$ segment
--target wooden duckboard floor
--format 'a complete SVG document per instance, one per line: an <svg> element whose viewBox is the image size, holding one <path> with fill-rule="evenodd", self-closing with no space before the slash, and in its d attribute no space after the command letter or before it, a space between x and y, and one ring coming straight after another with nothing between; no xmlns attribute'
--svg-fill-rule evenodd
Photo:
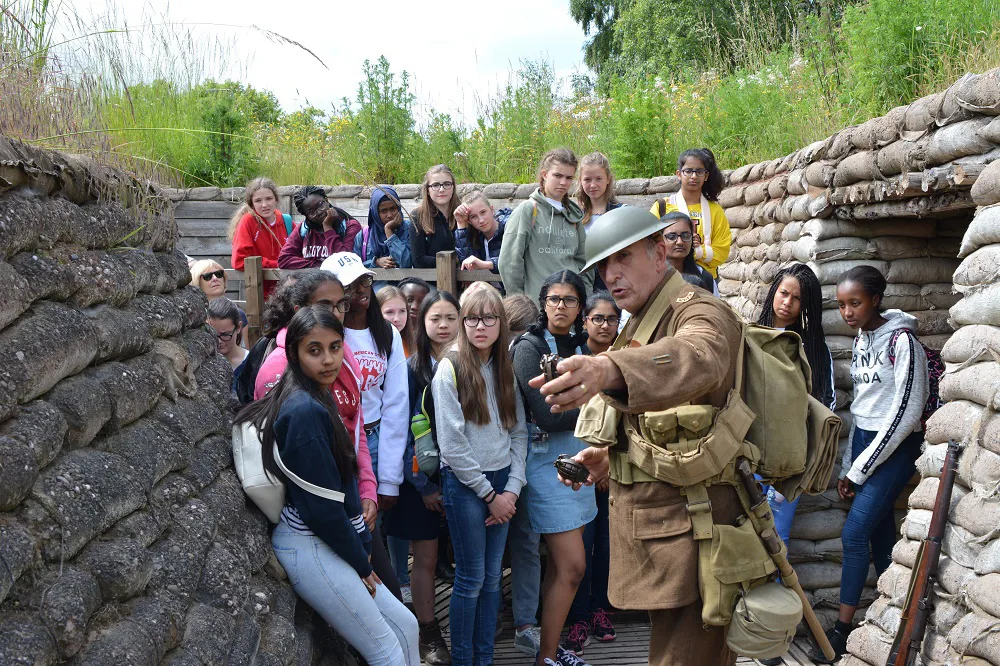
<svg viewBox="0 0 1000 666"><path fill-rule="evenodd" d="M586 648L583 657L592 666L645 666L648 662L648 650L650 626L645 613L628 612L615 615L616 640L606 643L600 643L595 640ZM504 572L503 585L504 606L502 616L504 632L495 640L494 666L526 666L533 663L530 657L514 647L514 635L510 601L510 569ZM446 640L450 643L448 616L451 585L437 580L435 610ZM797 638L788 654L783 657L786 666L816 666L807 656L812 647L806 638ZM740 666L750 666L760 663L750 658L739 658L737 662Z"/></svg>

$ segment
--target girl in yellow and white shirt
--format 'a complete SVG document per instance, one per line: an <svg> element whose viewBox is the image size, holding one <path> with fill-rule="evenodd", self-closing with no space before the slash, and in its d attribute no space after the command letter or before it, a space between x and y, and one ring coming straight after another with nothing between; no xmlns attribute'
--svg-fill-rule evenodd
<svg viewBox="0 0 1000 666"><path fill-rule="evenodd" d="M657 200L651 209L654 214L660 217L674 210L682 211L698 225L694 238L695 258L698 264L707 270L714 278L718 279L718 268L728 259L732 241L732 233L723 208L718 203L718 197L724 186L724 177L711 150L702 148L687 150L679 156L676 174L681 180L681 190L668 198ZM707 208L709 212L706 220L704 212Z"/></svg>

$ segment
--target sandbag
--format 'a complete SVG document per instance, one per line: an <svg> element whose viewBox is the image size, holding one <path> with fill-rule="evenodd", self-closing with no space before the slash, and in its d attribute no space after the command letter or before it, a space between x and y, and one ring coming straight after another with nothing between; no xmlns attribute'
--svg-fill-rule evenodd
<svg viewBox="0 0 1000 666"><path fill-rule="evenodd" d="M964 400L954 400L943 405L928 419L924 435L927 442L931 444L945 444L950 440L962 441L966 438L976 420L982 415L983 407L975 402Z"/></svg>
<svg viewBox="0 0 1000 666"><path fill-rule="evenodd" d="M866 259L875 256L870 253L867 240L855 237L842 237L818 240L810 236L802 236L793 245L792 255L798 262L807 263L812 261L821 262L849 259Z"/></svg>
<svg viewBox="0 0 1000 666"><path fill-rule="evenodd" d="M1000 161L995 161L985 167L985 168L979 175L972 187L971 193L973 200L977 205L984 206L1000 203Z"/></svg>
<svg viewBox="0 0 1000 666"><path fill-rule="evenodd" d="M988 543L977 558L975 565L975 573L979 575L996 574L1000 574L1000 539L994 539ZM1000 601L1000 591L998 591L997 599Z"/></svg>
<svg viewBox="0 0 1000 666"><path fill-rule="evenodd" d="M857 237L870 239L882 236L904 236L930 239L937 238L936 225L933 220L921 219L889 219L873 220L811 219L806 222L802 230L802 234L812 236L818 240L847 236Z"/></svg>
<svg viewBox="0 0 1000 666"><path fill-rule="evenodd" d="M850 633L847 643L848 652L856 656L863 655L864 662L875 665L885 664L889 657L894 637L884 632L873 624L863 624Z"/></svg>
<svg viewBox="0 0 1000 666"><path fill-rule="evenodd" d="M795 221L785 225L782 231L781 239L782 241L793 242L798 240L801 236L803 227L805 223L800 221Z"/></svg>
<svg viewBox="0 0 1000 666"><path fill-rule="evenodd" d="M948 634L948 640L952 648L960 655L965 656L980 657L986 659L995 666L1000 665L1000 620L990 615L980 612L966 614Z"/></svg>
<svg viewBox="0 0 1000 666"><path fill-rule="evenodd" d="M889 177L912 171L922 171L926 165L926 149L927 141L924 137L919 140L912 141L901 139L889 144L876 153L876 165L882 177Z"/></svg>
<svg viewBox="0 0 1000 666"><path fill-rule="evenodd" d="M932 283L920 287L921 309L938 309L947 310L959 301L963 296L959 293L955 292L952 283Z"/></svg>
<svg viewBox="0 0 1000 666"><path fill-rule="evenodd" d="M852 268L861 265L867 265L875 268L884 275L888 274L890 267L889 262L879 260L867 259L862 260L846 260L830 261L822 263L812 262L808 262L808 265L817 277L821 285L828 285L837 283L841 275ZM913 282L908 280L897 280L900 282Z"/></svg>
<svg viewBox="0 0 1000 666"><path fill-rule="evenodd" d="M731 229L744 229L749 227L752 222L753 207L740 206L726 209L726 216Z"/></svg>
<svg viewBox="0 0 1000 666"><path fill-rule="evenodd" d="M979 209L969 226L963 239L958 256L962 259L981 247L1000 242L1000 205L992 205Z"/></svg>
<svg viewBox="0 0 1000 666"><path fill-rule="evenodd" d="M974 74L968 74L953 85L957 102L961 107L973 112L989 115L1000 115L1000 72L993 70L980 75Z"/></svg>
<svg viewBox="0 0 1000 666"><path fill-rule="evenodd" d="M1000 573L989 573L983 576L977 577L971 581L967 589L968 600L973 604L975 609L983 611L994 617L1000 616Z"/></svg>
<svg viewBox="0 0 1000 666"><path fill-rule="evenodd" d="M974 542L975 535L959 526L948 523L945 528L945 533L942 545L942 551L962 566L971 569L975 566L976 559L983 549L982 545ZM902 532L908 539L919 540L926 538L932 514L931 511L915 509L909 511L903 523Z"/></svg>
<svg viewBox="0 0 1000 666"><path fill-rule="evenodd" d="M953 281L956 286L966 287L962 293L968 293L969 287L973 287L1000 282L1000 245L987 245L976 250L964 258L954 273Z"/></svg>
<svg viewBox="0 0 1000 666"><path fill-rule="evenodd" d="M949 322L949 312L946 310L924 310L920 311L913 311L909 313L917 319L917 330L918 336L922 339L926 336L947 335L952 332L952 328Z"/></svg>
<svg viewBox="0 0 1000 666"><path fill-rule="evenodd" d="M975 291L963 295L962 299L949 309L951 327L958 329L962 326L977 324L996 326L1000 326L1000 283L979 288ZM963 291L963 287L956 285L956 290Z"/></svg>
<svg viewBox="0 0 1000 666"><path fill-rule="evenodd" d="M1000 386L1000 364L994 363L978 363L955 372L947 372L942 376L940 384L940 394L942 399L946 401L961 400L968 400L980 405L1000 408L1000 400L996 394Z"/></svg>
<svg viewBox="0 0 1000 666"><path fill-rule="evenodd" d="M987 355L990 348L1000 354L1000 326L974 324L961 327L952 335L942 350L942 359L948 363L963 363L975 356L983 355L982 360L991 360L992 356Z"/></svg>
<svg viewBox="0 0 1000 666"><path fill-rule="evenodd" d="M920 258L918 259L900 259L891 262L886 278L889 283L904 283L921 285L934 283L951 282L953 274L960 264L959 259L939 258Z"/></svg>
<svg viewBox="0 0 1000 666"><path fill-rule="evenodd" d="M876 154L868 149L848 156L837 165L832 184L836 187L841 187L862 181L872 181L880 177L876 163Z"/></svg>
<svg viewBox="0 0 1000 666"><path fill-rule="evenodd" d="M835 335L826 332L825 337L827 345L831 352L831 356L835 359L850 359L853 351L853 336Z"/></svg>
<svg viewBox="0 0 1000 666"><path fill-rule="evenodd" d="M942 128L931 134L927 146L926 157L928 166L936 166L966 156L985 153L996 147L993 143L981 136L978 131L990 124L992 119L988 117L980 117L956 123Z"/></svg>
<svg viewBox="0 0 1000 666"><path fill-rule="evenodd" d="M956 504L954 511L954 523L978 537L989 534L993 534L994 530L1000 529L1000 499L982 497L977 493L973 492L965 494ZM1000 481L999 477L994 481Z"/></svg>

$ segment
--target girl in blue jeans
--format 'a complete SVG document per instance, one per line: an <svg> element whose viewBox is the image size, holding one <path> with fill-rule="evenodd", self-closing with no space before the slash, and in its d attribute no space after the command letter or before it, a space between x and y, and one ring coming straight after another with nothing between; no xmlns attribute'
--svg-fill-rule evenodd
<svg viewBox="0 0 1000 666"><path fill-rule="evenodd" d="M853 345L851 370L855 393L851 408L854 425L850 449L844 456L838 492L842 500L854 499L842 533L843 555L839 619L827 635L838 657L846 652L846 642L868 573L870 544L877 573L881 574L889 565L896 532L893 514L894 503L915 471L914 465L923 439L921 421L929 395L929 375L926 355L916 335L916 318L897 310L880 311L886 287L886 279L874 267L858 266L843 274L837 284L837 300L841 315L850 328L859 330Z"/></svg>
<svg viewBox="0 0 1000 666"><path fill-rule="evenodd" d="M354 447L330 390L340 372L344 351L344 327L326 306L305 306L294 315L286 330L285 347L288 365L280 380L267 396L245 408L236 418L237 424L251 422L261 434L263 466L277 478L284 478L275 453L285 469L307 482L336 493L337 498L322 497L286 481L286 502L272 536L272 546L296 593L328 623L373 666L419 666L417 619L384 587L370 564L372 537L364 520L358 484L358 466Z"/></svg>
<svg viewBox="0 0 1000 666"><path fill-rule="evenodd" d="M494 634L500 597L501 564L510 519L514 515L516 501L524 485L527 438L523 406L515 385L511 359L508 354L509 332L502 301L497 290L487 289L470 294L460 310L462 324L455 352L441 359L431 383L435 409L435 429L441 456L441 480L445 510L456 560L456 573L450 604L450 627L453 665L458 666L486 666L493 663Z"/></svg>

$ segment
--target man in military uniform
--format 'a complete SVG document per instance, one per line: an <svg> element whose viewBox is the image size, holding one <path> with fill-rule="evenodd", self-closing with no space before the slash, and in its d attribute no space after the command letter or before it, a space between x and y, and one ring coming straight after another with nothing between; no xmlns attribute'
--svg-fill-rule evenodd
<svg viewBox="0 0 1000 666"><path fill-rule="evenodd" d="M595 265L619 307L635 314L622 333L629 343L596 356L576 356L563 360L556 369L562 374L547 384L541 376L531 382L542 391L555 412L579 408L599 393L605 402L623 415L611 448L587 448L575 458L590 469L590 483L610 476L611 572L608 597L617 608L648 610L652 624L649 664L667 666L710 666L735 663L736 656L726 645L726 627L704 626L698 580L698 552L691 516L696 511L710 511L714 524L734 524L744 513L733 486L713 485L708 488L709 506L693 507L679 487L658 480L629 463L625 416L655 412L687 404L724 407L735 380L742 325L728 306L705 291L683 281L667 260L667 247L661 231L666 225L648 211L628 206L606 213L600 227L587 236L587 269ZM647 313L654 309L663 312L645 345L633 340ZM663 289L669 289L669 306L652 306Z"/></svg>

